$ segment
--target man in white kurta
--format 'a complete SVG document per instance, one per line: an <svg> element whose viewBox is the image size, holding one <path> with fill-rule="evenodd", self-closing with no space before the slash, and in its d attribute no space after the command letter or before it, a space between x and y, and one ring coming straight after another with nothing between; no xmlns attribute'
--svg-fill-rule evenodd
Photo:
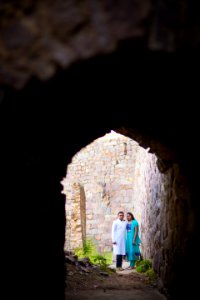
<svg viewBox="0 0 200 300"><path fill-rule="evenodd" d="M124 219L124 214L121 210L118 214L118 219L113 222L112 229L112 235L113 251L116 256L116 267L118 270L122 270L122 258L124 254L125 256L125 241L126 223L127 223Z"/></svg>

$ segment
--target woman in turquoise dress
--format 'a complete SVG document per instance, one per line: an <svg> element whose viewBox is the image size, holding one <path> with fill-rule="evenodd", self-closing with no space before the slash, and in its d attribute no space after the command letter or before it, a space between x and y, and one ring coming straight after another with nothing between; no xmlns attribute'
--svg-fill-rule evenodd
<svg viewBox="0 0 200 300"><path fill-rule="evenodd" d="M135 219L132 213L128 212L127 215L126 234L126 256L128 261L130 261L130 267L129 265L128 269L134 269L135 262L140 258L140 248L139 248L141 241L138 234L139 232L139 225L137 221Z"/></svg>

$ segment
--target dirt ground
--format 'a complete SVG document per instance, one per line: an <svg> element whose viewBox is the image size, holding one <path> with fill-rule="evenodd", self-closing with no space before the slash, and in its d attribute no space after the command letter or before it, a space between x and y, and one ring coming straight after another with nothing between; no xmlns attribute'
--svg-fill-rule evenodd
<svg viewBox="0 0 200 300"><path fill-rule="evenodd" d="M66 290L65 295L66 300L79 300L106 299L110 300L112 299L119 300L123 299L130 300L166 300L166 297L163 295L156 289L155 284L150 283L146 276L138 273L134 270L129 271L125 270L120 272L116 272L111 270L109 275L104 274L100 274L99 270L93 270L89 272L79 272L74 265L68 265L67 270Z"/></svg>

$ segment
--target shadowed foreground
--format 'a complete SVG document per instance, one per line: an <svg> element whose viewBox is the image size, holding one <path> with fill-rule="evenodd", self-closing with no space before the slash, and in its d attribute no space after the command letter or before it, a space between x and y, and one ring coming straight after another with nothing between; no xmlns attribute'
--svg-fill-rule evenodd
<svg viewBox="0 0 200 300"><path fill-rule="evenodd" d="M76 300L80 299L84 300L97 299L115 299L119 300L123 299L132 300L137 300L141 299L146 300L166 300L165 296L163 295L155 288L156 284L148 281L147 277L142 274L137 273L135 270L126 270L126 267L130 264L124 261L123 266L125 270L121 272L110 272L109 276L106 276L99 273L98 269L91 271L87 273L78 271L75 266L69 265L67 267L68 270L67 283L65 294L65 299Z"/></svg>

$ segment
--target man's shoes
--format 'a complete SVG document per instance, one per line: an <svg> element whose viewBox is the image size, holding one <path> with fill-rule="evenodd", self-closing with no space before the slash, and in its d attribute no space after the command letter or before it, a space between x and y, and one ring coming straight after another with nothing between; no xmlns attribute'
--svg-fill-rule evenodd
<svg viewBox="0 0 200 300"><path fill-rule="evenodd" d="M117 270L118 271L122 271L125 270L121 267L118 267Z"/></svg>

